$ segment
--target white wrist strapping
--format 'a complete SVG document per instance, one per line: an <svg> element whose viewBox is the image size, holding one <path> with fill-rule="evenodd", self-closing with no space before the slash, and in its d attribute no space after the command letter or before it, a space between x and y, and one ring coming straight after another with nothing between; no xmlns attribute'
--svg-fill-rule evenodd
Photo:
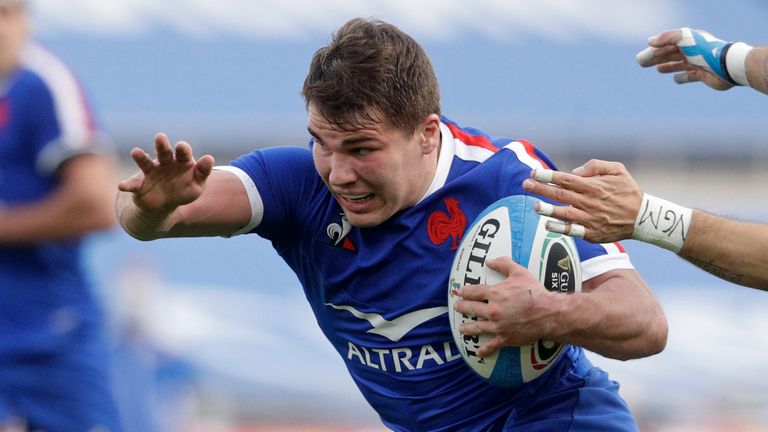
<svg viewBox="0 0 768 432"><path fill-rule="evenodd" d="M726 54L726 58L725 58L728 75L737 83L744 86L750 86L746 74L746 57L753 47L742 42L736 42L731 45Z"/></svg>
<svg viewBox="0 0 768 432"><path fill-rule="evenodd" d="M693 214L692 210L649 194L644 194L641 206L634 225L633 238L648 243L653 244L677 253L681 249L686 238Z"/></svg>

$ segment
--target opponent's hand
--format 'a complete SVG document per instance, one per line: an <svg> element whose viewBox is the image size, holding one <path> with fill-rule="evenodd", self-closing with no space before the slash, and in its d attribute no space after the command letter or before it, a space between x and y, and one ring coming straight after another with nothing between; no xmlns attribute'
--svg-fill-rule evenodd
<svg viewBox="0 0 768 432"><path fill-rule="evenodd" d="M206 154L196 161L190 145L182 141L177 143L174 150L166 134L158 133L155 138L156 159L152 159L150 155L138 147L131 150L131 156L140 171L133 176L125 180L118 185L120 191L132 193L135 205L142 210L149 213L158 213L169 212L179 206L193 202L201 195L205 187L206 180L212 171L214 160L212 156Z"/></svg>
<svg viewBox="0 0 768 432"><path fill-rule="evenodd" d="M718 90L727 90L734 86L728 79L723 68L723 48L727 43L702 30L693 30L689 28L668 30L648 39L649 47L637 54L636 59L639 64L644 67L657 66L657 70L661 73L675 73L674 79L678 84L700 81L712 88Z"/></svg>
<svg viewBox="0 0 768 432"><path fill-rule="evenodd" d="M503 257L485 262L487 267L500 273L506 278L496 285L465 285L456 292L462 298L455 303L455 310L464 314L476 316L483 319L470 323L462 324L459 330L464 335L478 335L482 333L492 333L496 336L479 348L477 354L483 358L506 346L525 346L551 334L555 324L555 317L553 297L558 295L548 291L526 268L518 264L508 257Z"/></svg>
<svg viewBox="0 0 768 432"><path fill-rule="evenodd" d="M556 218L566 223L547 222L546 227L550 231L573 235L572 228L577 224L583 227L583 238L594 243L612 242L632 238L635 223L643 198L643 192L622 163L591 160L584 165L573 170L573 174L556 171L536 169L532 171L532 178L524 181L523 186L526 191L543 196L571 206L556 206L543 202L536 203L535 209L539 214Z"/></svg>

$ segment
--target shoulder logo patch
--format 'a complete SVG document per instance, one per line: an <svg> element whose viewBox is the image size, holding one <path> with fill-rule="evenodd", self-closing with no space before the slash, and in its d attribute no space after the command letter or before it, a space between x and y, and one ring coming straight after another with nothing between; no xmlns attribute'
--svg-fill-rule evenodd
<svg viewBox="0 0 768 432"><path fill-rule="evenodd" d="M456 250L461 240L466 229L467 219L465 215L459 206L459 202L454 197L448 197L443 200L448 212L437 210L431 214L428 220L427 229L430 241L436 245L442 244L450 237L452 241L451 251Z"/></svg>

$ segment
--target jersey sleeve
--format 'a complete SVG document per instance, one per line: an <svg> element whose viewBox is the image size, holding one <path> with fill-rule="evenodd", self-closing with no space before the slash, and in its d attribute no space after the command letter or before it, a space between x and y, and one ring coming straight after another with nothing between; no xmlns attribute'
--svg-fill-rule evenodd
<svg viewBox="0 0 768 432"><path fill-rule="evenodd" d="M273 239L281 235L295 235L300 228L296 221L301 220L307 201L318 195L318 187L325 187L315 171L311 154L306 148L290 147L273 147L258 150L240 157L231 162L229 166L216 168L235 173L243 184L249 196L252 215L250 223L234 234L256 233L268 239Z"/></svg>
<svg viewBox="0 0 768 432"><path fill-rule="evenodd" d="M504 155L504 163L501 175L501 190L504 192L502 196L521 195L532 195L524 190L522 186L523 181L529 178L533 169L548 169L557 170L557 167L545 153L537 148L531 142L524 140L511 140L501 148L500 155ZM537 198L546 199L536 195Z"/></svg>
<svg viewBox="0 0 768 432"><path fill-rule="evenodd" d="M609 271L620 269L634 269L629 257L622 245L618 242L614 243L596 244L590 243L582 239L575 239L581 262L582 272L582 280L586 281Z"/></svg>
<svg viewBox="0 0 768 432"><path fill-rule="evenodd" d="M41 47L33 46L28 48L25 54L25 65L36 78L30 89L30 109L34 114L29 116L29 129L32 133L32 143L37 155L35 161L37 171L44 175L53 175L63 163L73 157L84 154L112 153L114 149L111 141L103 132L98 129L88 102L78 81L65 65Z"/></svg>

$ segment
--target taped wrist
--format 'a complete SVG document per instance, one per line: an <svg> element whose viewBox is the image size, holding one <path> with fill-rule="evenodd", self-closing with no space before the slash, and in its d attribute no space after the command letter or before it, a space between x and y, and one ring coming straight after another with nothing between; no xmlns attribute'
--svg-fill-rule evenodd
<svg viewBox="0 0 768 432"><path fill-rule="evenodd" d="M676 253L681 249L686 238L691 221L693 210L649 194L644 194L641 206L634 225L633 238L637 240L656 245Z"/></svg>
<svg viewBox="0 0 768 432"><path fill-rule="evenodd" d="M742 42L728 43L724 48L720 59L722 69L726 78L731 84L745 86L750 86L746 74L746 57L753 47Z"/></svg>

